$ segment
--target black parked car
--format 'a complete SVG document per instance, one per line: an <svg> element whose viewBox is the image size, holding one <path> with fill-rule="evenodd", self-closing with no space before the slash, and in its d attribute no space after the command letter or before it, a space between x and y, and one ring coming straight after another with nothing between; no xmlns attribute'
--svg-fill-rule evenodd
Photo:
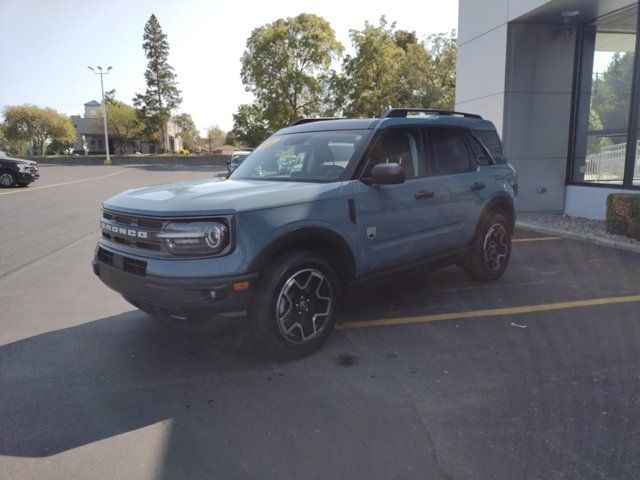
<svg viewBox="0 0 640 480"><path fill-rule="evenodd" d="M25 186L36 180L39 176L37 162L29 160L15 158L11 158L5 155L4 152L0 152L0 187L6 188L20 186Z"/></svg>

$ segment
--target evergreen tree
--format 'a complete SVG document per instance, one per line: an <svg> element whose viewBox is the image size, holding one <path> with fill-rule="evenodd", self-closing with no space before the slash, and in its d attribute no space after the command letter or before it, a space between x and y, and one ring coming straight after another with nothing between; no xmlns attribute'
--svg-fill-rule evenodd
<svg viewBox="0 0 640 480"><path fill-rule="evenodd" d="M165 129L167 121L171 118L171 113L182 103L181 92L178 88L175 74L172 67L168 64L169 46L166 34L164 34L156 17L153 13L144 27L143 46L148 62L147 68L144 75L147 87L144 94L135 94L134 104L145 127L144 132L149 140L160 140L164 148L166 134Z"/></svg>

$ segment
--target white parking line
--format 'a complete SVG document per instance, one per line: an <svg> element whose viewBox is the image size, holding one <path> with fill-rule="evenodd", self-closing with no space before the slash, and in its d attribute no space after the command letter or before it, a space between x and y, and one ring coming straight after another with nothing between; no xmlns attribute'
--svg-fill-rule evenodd
<svg viewBox="0 0 640 480"><path fill-rule="evenodd" d="M513 243L536 242L541 241L548 241L561 240L564 238L560 237L533 237L531 238L517 238L512 240Z"/></svg>
<svg viewBox="0 0 640 480"><path fill-rule="evenodd" d="M6 195L31 192L43 189L74 184L83 183L87 182L101 179L113 176L118 175L127 171L126 168L118 171L110 173L105 175L83 179L74 180L72 181L49 185L19 189L6 192L0 192L0 196L2 195Z"/></svg>

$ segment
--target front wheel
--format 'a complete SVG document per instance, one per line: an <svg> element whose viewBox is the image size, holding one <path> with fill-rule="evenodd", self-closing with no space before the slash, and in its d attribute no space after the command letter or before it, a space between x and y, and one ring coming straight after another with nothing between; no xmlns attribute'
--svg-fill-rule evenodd
<svg viewBox="0 0 640 480"><path fill-rule="evenodd" d="M326 340L334 328L339 291L337 277L331 265L321 256L311 251L295 250L277 257L269 263L259 277L249 312L249 324L252 332L267 351L278 358L299 358L317 350Z"/></svg>
<svg viewBox="0 0 640 480"><path fill-rule="evenodd" d="M7 170L3 170L5 171L0 171L0 187L7 188L12 187L16 185L18 181L16 174Z"/></svg>
<svg viewBox="0 0 640 480"><path fill-rule="evenodd" d="M478 281L485 282L496 280L503 274L506 269L510 259L511 251L511 236L512 234L510 224L502 214L496 213L491 213L476 236L471 253L465 264L465 268L471 277Z"/></svg>

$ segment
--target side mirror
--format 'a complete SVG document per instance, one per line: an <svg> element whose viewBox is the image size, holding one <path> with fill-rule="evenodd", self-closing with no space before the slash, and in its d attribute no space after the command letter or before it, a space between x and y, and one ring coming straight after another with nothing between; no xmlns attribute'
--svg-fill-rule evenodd
<svg viewBox="0 0 640 480"><path fill-rule="evenodd" d="M395 163L379 163L372 168L370 178L368 183L372 185L386 185L401 184L405 182L405 174L403 168L399 165Z"/></svg>

